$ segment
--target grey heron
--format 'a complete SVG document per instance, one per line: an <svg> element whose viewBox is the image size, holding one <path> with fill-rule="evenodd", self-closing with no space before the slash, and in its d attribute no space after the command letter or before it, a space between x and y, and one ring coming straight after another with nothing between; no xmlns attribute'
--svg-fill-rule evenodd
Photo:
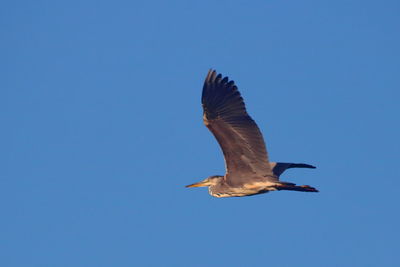
<svg viewBox="0 0 400 267"><path fill-rule="evenodd" d="M297 185L293 183L280 181L280 175L286 170L290 168L316 168L310 164L298 163L270 162L262 134L254 120L247 113L243 99L234 82L226 77L223 78L221 74L217 74L215 70L210 70L208 73L204 83L202 94L203 122L216 138L223 152L225 162L226 172L224 176L218 175L211 176L200 182L185 186L188 187L203 187L208 186L210 195L217 197L232 197L247 196L265 193L270 191L285 190L308 192L318 192L318 190L308 185Z"/></svg>

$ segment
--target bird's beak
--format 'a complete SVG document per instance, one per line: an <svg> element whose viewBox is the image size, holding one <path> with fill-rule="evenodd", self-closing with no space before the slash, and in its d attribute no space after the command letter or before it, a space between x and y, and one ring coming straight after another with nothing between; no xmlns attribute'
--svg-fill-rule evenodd
<svg viewBox="0 0 400 267"><path fill-rule="evenodd" d="M203 182L200 182L192 184L186 186L187 188L198 187L203 187L208 185L206 183L202 181Z"/></svg>

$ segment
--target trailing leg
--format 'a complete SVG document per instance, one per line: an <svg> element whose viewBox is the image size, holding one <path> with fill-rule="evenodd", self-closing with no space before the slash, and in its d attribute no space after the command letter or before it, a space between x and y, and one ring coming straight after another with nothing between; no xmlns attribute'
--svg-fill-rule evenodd
<svg viewBox="0 0 400 267"><path fill-rule="evenodd" d="M278 190L301 191L302 192L319 192L317 189L308 185L303 185L299 186L295 184L291 183L282 183L274 187Z"/></svg>

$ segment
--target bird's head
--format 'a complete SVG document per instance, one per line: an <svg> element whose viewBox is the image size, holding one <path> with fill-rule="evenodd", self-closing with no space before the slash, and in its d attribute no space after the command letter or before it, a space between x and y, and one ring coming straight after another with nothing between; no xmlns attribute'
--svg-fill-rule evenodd
<svg viewBox="0 0 400 267"><path fill-rule="evenodd" d="M223 176L219 176L215 175L213 176L207 177L207 178L200 182L188 185L186 187L190 188L191 187L202 187L215 185L219 183L220 183L221 180L219 179L223 178Z"/></svg>

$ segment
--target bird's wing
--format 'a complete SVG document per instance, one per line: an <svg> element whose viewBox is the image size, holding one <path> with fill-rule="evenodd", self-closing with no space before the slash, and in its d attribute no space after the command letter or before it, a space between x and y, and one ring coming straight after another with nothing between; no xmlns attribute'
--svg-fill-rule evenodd
<svg viewBox="0 0 400 267"><path fill-rule="evenodd" d="M288 169L293 168L310 168L315 169L316 167L312 165L301 163L294 163L276 162L270 162L270 166L275 176L280 177L281 174Z"/></svg>
<svg viewBox="0 0 400 267"><path fill-rule="evenodd" d="M252 180L262 179L259 177L267 177L261 180L277 180L273 173L268 161L268 157L263 137L257 125L247 113L243 99L233 81L229 81L228 77L222 78L221 74L217 74L214 70L210 70L204 83L202 95L203 117L204 123L216 138L222 149L224 155L227 174L226 177L228 183L232 185L242 185Z"/></svg>

